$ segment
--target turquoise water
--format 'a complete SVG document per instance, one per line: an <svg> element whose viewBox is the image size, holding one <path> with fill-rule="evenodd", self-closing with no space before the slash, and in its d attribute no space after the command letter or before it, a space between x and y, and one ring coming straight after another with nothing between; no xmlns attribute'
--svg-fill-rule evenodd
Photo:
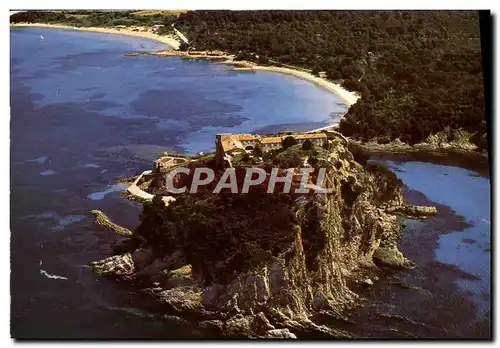
<svg viewBox="0 0 500 348"><path fill-rule="evenodd" d="M93 200L102 200L108 194L115 192L120 192L125 190L128 186L124 184L114 184L116 185L112 185L104 191L94 192L87 197Z"/></svg>
<svg viewBox="0 0 500 348"><path fill-rule="evenodd" d="M458 279L457 283L461 289L471 292L479 315L485 315L490 309L491 283L491 219L490 182L489 178L479 176L474 172L463 168L422 162L414 162L396 163L388 160L388 165L409 188L423 193L429 200L449 207L458 215L463 217L471 227L440 235L437 247L434 251L435 257L439 262L456 266L465 272L478 278L478 280Z"/></svg>

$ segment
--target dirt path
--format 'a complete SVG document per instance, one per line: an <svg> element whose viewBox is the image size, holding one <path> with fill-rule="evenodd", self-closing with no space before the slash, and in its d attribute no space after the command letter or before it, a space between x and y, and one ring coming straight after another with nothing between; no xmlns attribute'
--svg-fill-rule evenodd
<svg viewBox="0 0 500 348"><path fill-rule="evenodd" d="M131 186L128 187L126 191L130 194L136 197L147 201L151 201L154 197L154 195L144 191L137 186L137 184L144 175L152 174L152 170L147 170L140 174ZM162 199L166 205L170 204L171 202L175 201L175 198L170 196L163 196Z"/></svg>

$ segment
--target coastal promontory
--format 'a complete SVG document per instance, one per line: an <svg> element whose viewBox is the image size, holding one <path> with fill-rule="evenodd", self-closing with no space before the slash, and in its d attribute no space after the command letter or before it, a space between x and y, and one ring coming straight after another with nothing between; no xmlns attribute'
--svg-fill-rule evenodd
<svg viewBox="0 0 500 348"><path fill-rule="evenodd" d="M140 223L130 237L115 247L115 254L106 259L90 263L96 274L132 283L135 288L156 298L164 312L189 321L198 328L225 337L285 338L318 336L346 338L352 337L348 330L321 325L314 320L319 316L328 316L346 322L350 309L360 304L360 291L377 280L386 268L410 268L415 265L398 250L397 243L402 230L397 214L423 216L436 213L434 208L412 207L405 204L402 195L402 182L384 166L373 163L360 164L342 139L330 135L323 145L298 144L266 152L259 157L247 150L232 156L231 164L240 189L243 182L245 169L251 168L288 170L307 163L311 171L326 168L324 185L330 192L299 193L296 189L288 193L267 193L267 179L246 193L233 193L226 189L214 195L214 184L205 185L195 193L186 192L175 195L166 204L165 176L176 166L157 168L137 181L137 185L154 196L152 200L144 202ZM212 153L180 161L190 172L199 167L212 168L219 178L223 170ZM178 179L176 184L191 185L193 178L190 174ZM117 227L98 214L99 221L125 236Z"/></svg>

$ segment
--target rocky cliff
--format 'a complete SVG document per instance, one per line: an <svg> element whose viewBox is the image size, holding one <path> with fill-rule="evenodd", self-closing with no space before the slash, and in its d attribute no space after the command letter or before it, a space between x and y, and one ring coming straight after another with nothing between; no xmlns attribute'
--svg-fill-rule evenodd
<svg viewBox="0 0 500 348"><path fill-rule="evenodd" d="M321 337L351 338L348 331L316 324L314 320L318 314L327 315L342 321L349 309L359 303L358 289L374 283L381 271L380 266L413 267L396 246L402 229L395 214L418 216L436 213L431 209L408 207L402 199L401 181L386 168L375 164L358 164L345 145L335 142L328 156L326 186L333 189L332 193L313 193L305 195L253 194L241 194L232 196L203 194L179 196L170 206L165 207L160 199L144 205L141 223L128 241L117 249L117 255L91 264L97 274L122 279L133 280L138 288L155 297L166 311L188 318L202 330L226 337L284 338Z"/></svg>

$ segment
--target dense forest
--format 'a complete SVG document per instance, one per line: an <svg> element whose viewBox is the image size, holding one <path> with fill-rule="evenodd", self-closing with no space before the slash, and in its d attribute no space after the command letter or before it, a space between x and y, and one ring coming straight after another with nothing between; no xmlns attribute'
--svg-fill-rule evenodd
<svg viewBox="0 0 500 348"><path fill-rule="evenodd" d="M170 13L167 11L156 11L157 13L142 15L140 11L121 11L117 12L111 11L100 11L27 11L14 14L10 18L10 23L35 23L58 24L63 24L76 27L104 27L127 26L139 26L148 27L159 26L157 33L161 35L170 33L172 31L171 24L176 20L177 16L175 13Z"/></svg>
<svg viewBox="0 0 500 348"><path fill-rule="evenodd" d="M315 73L325 71L329 79L340 82L348 89L360 92L362 98L352 107L339 126L343 134L366 140L376 137L382 142L397 138L406 142L413 143L425 140L428 135L447 129L453 130L460 128L476 134L473 140L484 149L486 145L486 125L485 121L479 20L478 12L469 11L196 11L180 14L176 24L189 38L196 49L222 49L237 54L241 59L257 61L262 64L289 64L311 69Z"/></svg>
<svg viewBox="0 0 500 348"><path fill-rule="evenodd" d="M189 38L191 48L224 50L237 55L237 59L254 61L262 64L291 65L308 69L314 73L325 72L328 79L339 82L348 89L359 92L361 99L351 107L340 125L341 133L363 140L377 138L379 142L387 142L396 138L409 143L421 142L431 134L447 130L451 141L453 130L462 129L473 134L472 140L482 149L487 147L483 88L479 17L477 11L282 11L191 11L175 16L158 16L148 19L139 19L132 12L87 14L86 21L99 25L100 20L107 25L140 21L167 25L173 24ZM19 16L10 21L23 21ZM76 14L61 14L67 18ZM62 21L54 18L50 21Z"/></svg>

